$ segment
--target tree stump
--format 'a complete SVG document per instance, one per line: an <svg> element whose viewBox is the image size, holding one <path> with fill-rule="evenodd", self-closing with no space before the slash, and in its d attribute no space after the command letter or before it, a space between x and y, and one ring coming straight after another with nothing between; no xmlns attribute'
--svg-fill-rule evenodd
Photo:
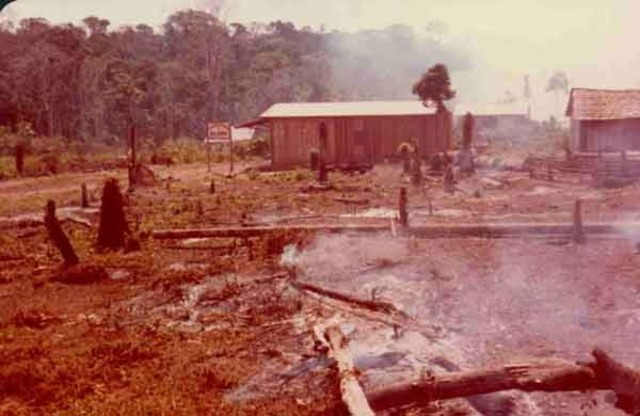
<svg viewBox="0 0 640 416"><path fill-rule="evenodd" d="M24 144L18 144L15 149L15 164L16 172L20 175L22 175L24 171L24 164L25 148Z"/></svg>
<svg viewBox="0 0 640 416"><path fill-rule="evenodd" d="M64 232L55 214L56 206L54 200L48 200L46 205L44 222L51 240L56 247L60 252L64 260L65 268L79 264L79 260L67 236Z"/></svg>
<svg viewBox="0 0 640 416"><path fill-rule="evenodd" d="M82 183L81 188L81 207L84 208L88 208L89 206L89 199L87 187L85 183Z"/></svg>
<svg viewBox="0 0 640 416"><path fill-rule="evenodd" d="M129 231L124 212L124 199L119 187L118 182L115 178L110 178L105 181L102 195L100 213L100 220L98 233L97 246L100 248L117 250L125 247L126 239L126 235Z"/></svg>
<svg viewBox="0 0 640 416"><path fill-rule="evenodd" d="M328 171L326 165L323 160L320 160L320 162L318 172L318 182L322 184L326 184L328 181Z"/></svg>
<svg viewBox="0 0 640 416"><path fill-rule="evenodd" d="M422 162L416 146L414 151L412 164L411 169L411 183L415 186L419 186L422 182Z"/></svg>
<svg viewBox="0 0 640 416"><path fill-rule="evenodd" d="M451 164L447 164L445 169L444 178L444 191L448 193L453 193L454 191L454 178L453 169Z"/></svg>
<svg viewBox="0 0 640 416"><path fill-rule="evenodd" d="M313 148L310 152L310 170L314 172L318 170L319 166L319 159L320 153L319 155L319 150Z"/></svg>
<svg viewBox="0 0 640 416"><path fill-rule="evenodd" d="M407 197L406 188L402 187L399 192L399 197L398 201L399 207L399 224L404 227L408 227L408 218L407 201Z"/></svg>
<svg viewBox="0 0 640 416"><path fill-rule="evenodd" d="M573 222L574 226L573 231L573 239L575 243L579 244L583 244L586 240L584 231L583 227L582 216L582 201L578 199L575 202L574 209Z"/></svg>

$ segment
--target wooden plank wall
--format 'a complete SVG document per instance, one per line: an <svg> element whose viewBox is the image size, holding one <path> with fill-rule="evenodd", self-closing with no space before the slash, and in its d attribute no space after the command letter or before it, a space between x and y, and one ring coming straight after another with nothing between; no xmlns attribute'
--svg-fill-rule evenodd
<svg viewBox="0 0 640 416"><path fill-rule="evenodd" d="M631 150L640 150L640 118L635 119L630 119L603 121L581 121L578 129L578 143L582 134L587 146L586 151L591 151L595 152L599 150L608 151Z"/></svg>
<svg viewBox="0 0 640 416"><path fill-rule="evenodd" d="M274 168L308 167L309 161L309 152L314 147L319 147L318 125L323 121L327 127L327 147L325 155L328 163L333 164L366 163L380 163L387 157L394 156L400 143L417 138L422 156L436 153L448 149L451 143L452 131L451 115L442 115L410 116L386 116L315 118L290 118L274 119L270 121L272 148L272 164Z"/></svg>

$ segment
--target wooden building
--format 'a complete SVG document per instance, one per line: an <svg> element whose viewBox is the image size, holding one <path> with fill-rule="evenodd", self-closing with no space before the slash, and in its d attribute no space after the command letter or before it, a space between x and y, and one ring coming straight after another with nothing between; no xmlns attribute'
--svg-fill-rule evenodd
<svg viewBox="0 0 640 416"><path fill-rule="evenodd" d="M608 152L627 150L640 150L640 90L609 90L574 88L571 92L565 115L570 117L570 149L575 152L595 152L599 151Z"/></svg>
<svg viewBox="0 0 640 416"><path fill-rule="evenodd" d="M353 102L299 103L281 103L273 105L257 119L240 125L245 127L265 123L269 128L272 153L272 166L278 169L309 166L310 152L314 147L320 149L327 163L340 165L357 164L375 164L389 157L394 157L400 143L417 140L422 156L430 155L450 148L451 140L451 115L447 112L436 113L435 109L423 106L421 101L375 101ZM319 132L322 124L326 130L326 142L321 144Z"/></svg>

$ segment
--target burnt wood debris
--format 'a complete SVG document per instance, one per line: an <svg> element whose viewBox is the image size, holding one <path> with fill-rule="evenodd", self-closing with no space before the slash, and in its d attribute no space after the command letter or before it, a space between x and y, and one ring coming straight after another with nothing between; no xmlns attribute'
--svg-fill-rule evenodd
<svg viewBox="0 0 640 416"><path fill-rule="evenodd" d="M125 247L126 237L129 232L129 228L125 217L124 206L124 199L119 186L118 181L114 178L108 178L105 183L103 188L100 211L100 218L97 242L98 248L117 250Z"/></svg>
<svg viewBox="0 0 640 416"><path fill-rule="evenodd" d="M16 145L15 152L15 168L18 175L22 175L24 171L24 166L25 148L24 144L20 143L21 144Z"/></svg>
<svg viewBox="0 0 640 416"><path fill-rule="evenodd" d="M67 236L63 230L56 216L56 203L52 200L48 200L46 204L44 222L50 238L52 242L60 252L64 260L64 265L67 267L76 265L79 263L79 259L74 250Z"/></svg>

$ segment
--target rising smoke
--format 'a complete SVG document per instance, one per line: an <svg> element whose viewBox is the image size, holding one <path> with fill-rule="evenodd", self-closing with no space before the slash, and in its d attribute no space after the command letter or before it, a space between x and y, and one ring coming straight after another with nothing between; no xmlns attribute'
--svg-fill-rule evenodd
<svg viewBox="0 0 640 416"><path fill-rule="evenodd" d="M332 85L335 94L343 100L376 100L415 99L411 92L412 85L430 66L440 62L445 63L454 77L458 74L471 68L470 57L464 46L447 41L443 34L444 28L434 22L422 31L417 31L409 25L396 24L380 30L366 30L355 32L336 31L327 35L326 44L331 57Z"/></svg>

